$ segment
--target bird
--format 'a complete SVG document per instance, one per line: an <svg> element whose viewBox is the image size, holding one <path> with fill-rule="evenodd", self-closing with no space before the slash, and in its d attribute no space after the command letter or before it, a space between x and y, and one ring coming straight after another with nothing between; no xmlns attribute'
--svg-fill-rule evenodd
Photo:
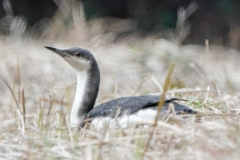
<svg viewBox="0 0 240 160"><path fill-rule="evenodd" d="M70 117L70 123L71 127L81 128L86 124L86 120L90 119L91 124L93 120L97 121L101 118L111 119L122 116L127 115L127 119L133 119L137 117L136 115L146 117L148 113L151 113L151 118L155 118L156 113L158 104L160 100L160 95L147 95L137 96L123 97L111 100L94 107L97 97L99 89L100 81L100 72L97 61L92 53L86 49L75 47L67 49L60 49L49 46L44 46L49 50L55 53L64 59L76 72L77 80L77 84L76 88L75 97L72 105ZM162 112L167 112L169 103L173 103L176 112L184 112L187 114L196 114L197 112L188 107L175 102L174 101L180 99L176 98L170 99L165 99L164 104L162 108Z"/></svg>

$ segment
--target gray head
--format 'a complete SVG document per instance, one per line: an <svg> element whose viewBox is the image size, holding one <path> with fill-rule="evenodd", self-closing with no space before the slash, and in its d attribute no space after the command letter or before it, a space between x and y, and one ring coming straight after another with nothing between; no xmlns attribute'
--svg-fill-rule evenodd
<svg viewBox="0 0 240 160"><path fill-rule="evenodd" d="M97 62L96 61L93 55L87 50L80 48L76 47L64 50L59 49L47 46L44 47L59 55L75 69L77 74L77 85L74 102L72 107L71 116L71 122L72 126L81 125L82 121L87 118L87 115L92 108L94 107L95 101L96 100L99 88L100 80L100 73Z"/></svg>
<svg viewBox="0 0 240 160"><path fill-rule="evenodd" d="M96 63L96 61L94 57L91 52L88 51L88 50L76 47L64 50L63 50L48 46L46 46L44 47L50 50L55 53L56 53L60 56L73 67L76 71L80 71L89 70L92 64L95 63Z"/></svg>

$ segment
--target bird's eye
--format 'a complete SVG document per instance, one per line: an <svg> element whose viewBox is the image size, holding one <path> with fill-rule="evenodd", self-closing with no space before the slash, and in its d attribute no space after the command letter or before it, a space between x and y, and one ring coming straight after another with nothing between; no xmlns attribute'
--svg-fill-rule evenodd
<svg viewBox="0 0 240 160"><path fill-rule="evenodd" d="M79 53L77 53L76 56L79 57L82 55Z"/></svg>

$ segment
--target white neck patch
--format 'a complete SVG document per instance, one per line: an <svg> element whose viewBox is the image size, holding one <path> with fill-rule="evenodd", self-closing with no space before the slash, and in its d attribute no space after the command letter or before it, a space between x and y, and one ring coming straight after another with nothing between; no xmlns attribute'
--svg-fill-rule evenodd
<svg viewBox="0 0 240 160"><path fill-rule="evenodd" d="M88 77L88 75L86 70L82 71L77 71L77 84L75 96L71 111L70 121L71 123L71 127L79 127L79 123L83 121L84 121L85 115L84 115L81 117L79 117L78 112L81 107L82 107L82 103L83 101L86 88Z"/></svg>

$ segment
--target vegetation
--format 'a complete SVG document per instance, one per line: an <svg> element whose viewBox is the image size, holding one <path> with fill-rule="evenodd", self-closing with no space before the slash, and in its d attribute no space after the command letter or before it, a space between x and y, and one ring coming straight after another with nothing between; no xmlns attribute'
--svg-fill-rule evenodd
<svg viewBox="0 0 240 160"><path fill-rule="evenodd" d="M26 30L26 23L22 17L13 17L10 6L5 19L9 35L0 38L0 137L0 159L83 159L87 160L96 159L122 160L129 159L210 159L238 159L240 144L239 134L240 130L239 119L239 74L238 70L240 57L239 52L235 50L209 45L206 39L206 46L192 45L180 45L190 29L186 22L189 15L194 10L194 6L180 11L176 30L169 32L169 39L157 39L150 36L144 39L139 38L137 34L123 37L120 41L114 42L117 34L133 29L130 21L114 21L110 19L97 19L89 21L85 21L82 4L67 4L59 3L60 9L53 18L51 22L43 22L41 26L44 33L40 35L32 30ZM76 46L89 49L95 55L101 70L101 84L97 102L98 104L110 99L124 96L150 94L160 94L164 92L166 87L165 82L170 66L175 65L165 97L180 97L189 100L185 104L200 112L196 115L185 115L177 116L173 113L169 114L155 126L148 122L130 125L126 128L108 127L98 132L95 128L87 127L77 131L69 127L69 115L75 91L76 79L74 70L58 56L45 49L44 44L60 48L67 48Z"/></svg>

